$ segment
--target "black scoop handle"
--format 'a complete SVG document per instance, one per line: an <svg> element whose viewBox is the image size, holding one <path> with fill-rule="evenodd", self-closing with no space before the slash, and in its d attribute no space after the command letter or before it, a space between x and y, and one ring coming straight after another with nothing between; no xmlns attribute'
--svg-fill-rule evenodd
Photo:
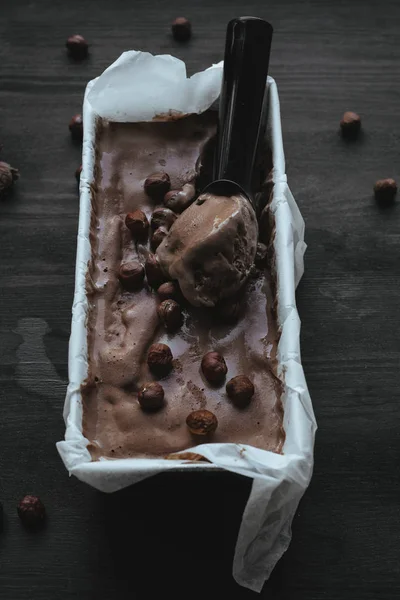
<svg viewBox="0 0 400 600"><path fill-rule="evenodd" d="M233 181L240 185L246 193L250 193L252 174L260 128L262 111L267 78L273 29L269 23L261 19L253 17L241 17L230 21L227 28L223 76L220 100L217 150L214 173L214 180L225 179Z"/></svg>

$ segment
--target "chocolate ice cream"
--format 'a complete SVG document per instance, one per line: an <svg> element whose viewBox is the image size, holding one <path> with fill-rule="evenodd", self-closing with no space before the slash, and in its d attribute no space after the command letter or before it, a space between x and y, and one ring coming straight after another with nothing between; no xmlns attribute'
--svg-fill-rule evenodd
<svg viewBox="0 0 400 600"><path fill-rule="evenodd" d="M222 300L234 296L246 281L253 265L257 247L258 227L254 211L248 200L243 196L217 196L206 193L198 198L176 221L157 250L157 255L164 270L172 280L177 280L184 296L194 306L215 306Z"/></svg>
<svg viewBox="0 0 400 600"><path fill-rule="evenodd" d="M205 441L242 443L277 452L281 451L284 438L282 423L281 384L276 375L276 356L278 331L273 312L274 288L268 269L253 272L237 298L230 299L224 308L194 307L185 302L177 285L167 284L174 289L174 300L181 307L182 317L177 328L169 331L158 310L162 301L168 300L155 285L149 285L147 274L142 284L129 290L120 279L122 265L143 264L146 253L150 253L151 239L137 240L125 223L127 214L141 209L150 223L153 212L164 204L145 193L144 183L150 174L162 171L169 175L172 190L181 190L186 185L202 189L211 179L211 140L215 137L217 117L213 111L169 122L139 123L135 124L99 122L96 137L95 181L92 187L92 213L90 234L92 254L87 273L88 317L88 378L82 388L84 434L89 441L92 458L161 457L190 448ZM225 391L225 383L239 375L246 375L254 386L254 393L248 406L239 409ZM219 352L228 366L225 381L218 385L208 382L201 369L202 358L209 352ZM206 437L192 435L186 419L195 411L208 411L214 414L219 426ZM242 225L256 231L256 225L241 205L237 218L231 219L232 241L226 231L224 253L234 252L234 234ZM149 359L149 349L160 344L168 346L172 354L171 368L161 374ZM159 382L164 392L163 402L154 410L143 410L143 385L147 390L152 382ZM267 177L267 153L260 157L255 174L254 192L262 195L261 184ZM221 223L225 214L232 216L232 209L240 199L221 199ZM184 223L202 205L186 208L176 222ZM211 225L203 215L204 227L210 232L208 244L212 238ZM256 243L255 234L245 237L253 250ZM219 231L225 231L220 222Z"/></svg>

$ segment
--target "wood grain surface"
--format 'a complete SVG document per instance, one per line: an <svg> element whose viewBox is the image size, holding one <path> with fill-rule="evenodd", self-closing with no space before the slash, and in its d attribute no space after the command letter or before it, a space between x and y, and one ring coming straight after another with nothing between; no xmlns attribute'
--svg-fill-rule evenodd
<svg viewBox="0 0 400 600"><path fill-rule="evenodd" d="M382 211L373 203L372 186L378 177L400 178L399 148L400 126L400 6L398 1L280 0L240 2L236 0L191 2L106 0L16 0L1 3L0 36L0 157L18 167L22 173L12 198L0 205L0 495L5 510L5 530L0 536L0 600L113 600L199 597L241 599L255 596L235 584L231 576L234 543L251 482L231 475L157 477L108 497L69 477L54 448L63 435L62 410L67 378L67 350L73 289L78 203L74 170L80 163L80 148L71 142L67 126L71 116L80 111L86 82L99 74L126 49L136 48L158 53L172 53L186 61L190 74L221 59L226 21L245 12L269 19L275 29L270 70L279 86L289 184L306 220L306 271L297 293L302 324L302 358L319 425L314 476L294 521L292 543L260 595L269 600L393 600L400 596L400 449L399 370L400 206ZM41 533L31 536L21 528L16 512L17 500L27 493L39 494L48 508L48 527ZM339 118L346 109L361 113L365 132L356 143L344 143L337 134ZM64 48L65 38L79 32L90 41L90 59L78 65L69 61ZM183 13L193 21L194 37L186 46L172 41L168 23Z"/></svg>

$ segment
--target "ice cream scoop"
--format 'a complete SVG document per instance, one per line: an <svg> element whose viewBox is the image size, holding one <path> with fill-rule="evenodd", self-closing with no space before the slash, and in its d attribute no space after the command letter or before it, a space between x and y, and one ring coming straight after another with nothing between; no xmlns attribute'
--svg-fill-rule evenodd
<svg viewBox="0 0 400 600"><path fill-rule="evenodd" d="M199 197L175 222L156 251L162 268L169 277L177 280L186 299L195 306L213 306L238 292L247 279L255 258L258 234L255 203L251 193L251 180L261 127L272 34L272 26L265 21L251 16L231 20L227 28L222 86L220 99L217 148L214 170L214 181L208 185Z"/></svg>

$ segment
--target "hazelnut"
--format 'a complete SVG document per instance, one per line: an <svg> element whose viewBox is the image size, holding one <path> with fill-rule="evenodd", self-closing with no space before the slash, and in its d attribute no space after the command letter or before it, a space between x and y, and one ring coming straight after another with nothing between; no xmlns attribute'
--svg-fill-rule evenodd
<svg viewBox="0 0 400 600"><path fill-rule="evenodd" d="M147 217L144 212L140 210L136 210L127 214L125 220L125 225L130 231L134 239L142 241L146 239L148 234L149 224Z"/></svg>
<svg viewBox="0 0 400 600"><path fill-rule="evenodd" d="M152 288L158 288L161 284L165 282L166 278L163 272L160 264L157 257L153 254L150 254L146 260L145 265L145 271L148 283Z"/></svg>
<svg viewBox="0 0 400 600"><path fill-rule="evenodd" d="M191 184L185 184L181 190L177 190L169 191L164 197L164 203L166 207L170 209L176 213L180 213L184 211L192 202L195 196L195 187Z"/></svg>
<svg viewBox="0 0 400 600"><path fill-rule="evenodd" d="M345 112L340 122L340 126L343 137L352 138L356 138L361 128L361 119L359 115L353 112L349 111Z"/></svg>
<svg viewBox="0 0 400 600"><path fill-rule="evenodd" d="M375 184L374 189L375 197L376 201L383 205L388 205L394 202L395 197L397 192L397 185L394 179L389 178L378 180Z"/></svg>
<svg viewBox="0 0 400 600"><path fill-rule="evenodd" d="M66 42L66 47L70 56L75 59L78 60L82 59L86 57L88 53L88 44L84 38L80 35L76 34L69 37Z"/></svg>
<svg viewBox="0 0 400 600"><path fill-rule="evenodd" d="M82 165L81 165L76 169L75 173L75 177L79 185L80 182L80 179L82 171Z"/></svg>
<svg viewBox="0 0 400 600"><path fill-rule="evenodd" d="M83 123L82 116L81 114L77 114L72 117L72 118L69 124L69 129L71 133L71 135L73 139L78 141L82 141L83 137Z"/></svg>
<svg viewBox="0 0 400 600"><path fill-rule="evenodd" d="M207 379L207 381L215 385L219 385L224 381L227 371L227 367L224 358L217 352L212 351L205 354L201 362L201 368L205 378Z"/></svg>
<svg viewBox="0 0 400 600"><path fill-rule="evenodd" d="M154 210L151 219L151 226L153 231L162 226L169 230L170 228L177 218L177 217L173 211L167 208L158 208Z"/></svg>
<svg viewBox="0 0 400 600"><path fill-rule="evenodd" d="M138 400L140 405L142 409L147 410L157 410L161 408L164 402L164 389L159 383L155 382L151 382L143 385L138 393Z"/></svg>
<svg viewBox="0 0 400 600"><path fill-rule="evenodd" d="M189 414L186 420L186 423L189 429L192 434L201 436L205 436L212 433L217 429L218 423L217 417L211 412L207 410L197 410Z"/></svg>
<svg viewBox="0 0 400 600"><path fill-rule="evenodd" d="M167 299L160 304L158 308L158 315L160 320L164 325L167 331L171 332L177 330L181 326L182 322L182 314L181 309L179 305L176 301L171 299Z"/></svg>
<svg viewBox="0 0 400 600"><path fill-rule="evenodd" d="M226 385L226 390L227 394L232 401L235 406L242 408L248 405L251 399L254 394L254 386L247 376L240 375L231 379Z"/></svg>
<svg viewBox="0 0 400 600"><path fill-rule="evenodd" d="M19 175L18 170L12 167L8 163L0 161L0 198L4 198L10 190L14 182L18 179Z"/></svg>
<svg viewBox="0 0 400 600"><path fill-rule="evenodd" d="M180 290L179 285L175 282L171 281L162 284L158 289L157 292L161 302L170 299L174 300L178 302L182 300L182 294Z"/></svg>
<svg viewBox="0 0 400 600"><path fill-rule="evenodd" d="M144 279L145 273L144 267L137 261L131 261L121 265L119 271L118 277L121 284L125 290L129 291L133 291L142 288Z"/></svg>
<svg viewBox="0 0 400 600"><path fill-rule="evenodd" d="M189 40L191 36L191 24L189 20L183 17L177 17L173 22L171 26L173 36L175 40L183 42Z"/></svg>
<svg viewBox="0 0 400 600"><path fill-rule="evenodd" d="M39 498L31 495L27 495L20 501L17 507L18 514L21 520L26 527L37 527L43 524L45 517L45 508L43 504Z"/></svg>
<svg viewBox="0 0 400 600"><path fill-rule="evenodd" d="M171 351L169 347L165 344L160 343L156 343L150 346L147 357L147 362L149 367L152 372L158 376L165 376L171 371L172 367L173 356Z"/></svg>
<svg viewBox="0 0 400 600"><path fill-rule="evenodd" d="M146 193L150 197L155 200L161 200L170 189L170 179L168 174L163 172L159 172L151 174L147 177L144 183L144 189Z"/></svg>
<svg viewBox="0 0 400 600"><path fill-rule="evenodd" d="M168 230L164 227L159 227L153 234L151 240L151 247L154 252L162 242L167 235L168 235Z"/></svg>
<svg viewBox="0 0 400 600"><path fill-rule="evenodd" d="M178 210L178 209L180 202L179 202L181 194L181 190L170 190L164 197L164 203L166 207L176 212L182 212Z"/></svg>

